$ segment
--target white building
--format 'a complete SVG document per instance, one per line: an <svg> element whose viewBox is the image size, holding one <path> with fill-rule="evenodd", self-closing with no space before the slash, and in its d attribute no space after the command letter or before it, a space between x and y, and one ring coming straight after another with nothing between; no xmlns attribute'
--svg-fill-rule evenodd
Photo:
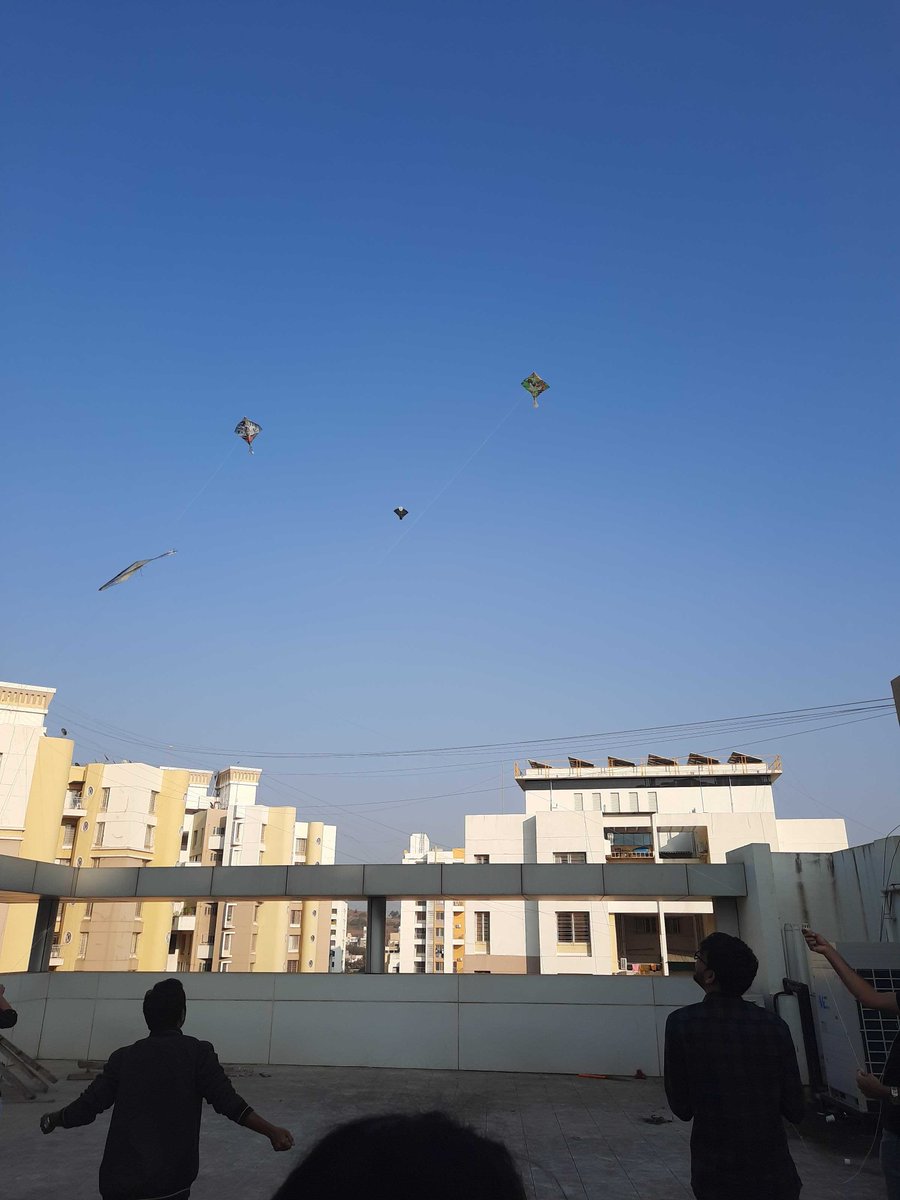
<svg viewBox="0 0 900 1200"><path fill-rule="evenodd" d="M464 904L460 901L438 900L401 900L399 953L389 957L387 970L402 973L457 973L461 971L464 939ZM403 865L438 864L464 861L464 851L460 849L445 850L439 847L432 847L426 833L410 835L409 848L403 853Z"/></svg>
<svg viewBox="0 0 900 1200"><path fill-rule="evenodd" d="M533 761L515 776L524 796L524 813L466 817L465 860L471 863L568 863L575 867L608 863L725 862L728 851L759 842L775 851L831 853L848 847L843 819L777 819L771 786L781 773L780 758L770 763L737 752L725 763L694 753L684 763L652 754L642 765L611 757L604 768L572 757L565 769ZM702 937L715 928L711 900L662 900L648 893L646 899L573 901L471 901L466 904L465 973L568 974L664 973L693 970L693 952Z"/></svg>

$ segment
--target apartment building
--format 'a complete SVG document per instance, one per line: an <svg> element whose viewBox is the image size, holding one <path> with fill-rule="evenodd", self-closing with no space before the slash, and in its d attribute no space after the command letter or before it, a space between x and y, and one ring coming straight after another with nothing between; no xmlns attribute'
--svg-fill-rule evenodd
<svg viewBox="0 0 900 1200"><path fill-rule="evenodd" d="M0 855L50 861L56 859L68 778L73 756L73 744L69 739L47 737L45 720L56 689L2 681L0 685ZM27 968L37 906L30 903L0 904L0 972L20 971Z"/></svg>
<svg viewBox="0 0 900 1200"><path fill-rule="evenodd" d="M471 863L565 863L575 866L608 863L725 862L727 852L752 843L764 843L774 851L831 853L848 847L843 819L780 819L775 812L773 785L783 771L780 757L771 762L734 752L726 762L696 752L683 761L652 754L642 764L610 756L605 767L572 757L566 767L535 761L514 772L523 798L523 812L466 817L465 860ZM713 902L700 899L663 900L650 895L640 899L604 898L580 903L553 901L467 902L464 971L470 973L559 974L667 973L693 970L693 949L713 927Z"/></svg>
<svg viewBox="0 0 900 1200"><path fill-rule="evenodd" d="M464 904L460 901L430 900L401 900L399 950L389 956L388 969L404 973L461 973L463 965L465 926ZM465 857L464 849L445 850L439 847L432 847L426 833L412 834L402 859L403 865L463 862Z"/></svg>
<svg viewBox="0 0 900 1200"><path fill-rule="evenodd" d="M103 867L334 863L336 827L318 822L298 821L295 809L256 804L261 771L236 765L217 773L129 762L72 764L73 742L47 736L45 722L54 689L0 683L0 852L77 866ZM346 920L346 902L244 902L222 904L90 902L62 904L54 935L50 964L52 970L325 972L342 968ZM28 962L36 905L0 906L0 970L19 970Z"/></svg>

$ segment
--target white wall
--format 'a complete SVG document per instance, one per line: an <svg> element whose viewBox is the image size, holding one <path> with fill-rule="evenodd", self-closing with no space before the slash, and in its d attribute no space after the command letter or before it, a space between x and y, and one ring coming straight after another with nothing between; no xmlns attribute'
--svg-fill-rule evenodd
<svg viewBox="0 0 900 1200"><path fill-rule="evenodd" d="M33 714L17 713L15 723L0 723L0 819L0 828L15 830L24 830L28 800L40 739L45 735L41 724L35 725L31 718ZM9 716L1 710L0 715Z"/></svg>
<svg viewBox="0 0 900 1200"><path fill-rule="evenodd" d="M434 976L192 974L181 976L190 1002L185 1032L212 1041L222 1062L576 1073L661 1074L665 1019L673 1009L700 1000L700 991L687 979L600 977L577 978ZM8 998L21 1014L14 1041L28 1053L46 1060L104 1059L117 1047L146 1035L140 1011L144 991L162 976L132 973L63 973L7 976Z"/></svg>

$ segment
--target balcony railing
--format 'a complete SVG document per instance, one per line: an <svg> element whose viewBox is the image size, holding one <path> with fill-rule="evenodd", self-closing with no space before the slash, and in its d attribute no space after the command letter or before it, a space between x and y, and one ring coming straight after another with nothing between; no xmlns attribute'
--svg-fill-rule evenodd
<svg viewBox="0 0 900 1200"><path fill-rule="evenodd" d="M210 943L203 943L197 947L197 956L198 960L210 960L213 956L213 945Z"/></svg>
<svg viewBox="0 0 900 1200"><path fill-rule="evenodd" d="M637 848L613 847L610 852L606 857L606 862L654 862L653 851L648 848Z"/></svg>

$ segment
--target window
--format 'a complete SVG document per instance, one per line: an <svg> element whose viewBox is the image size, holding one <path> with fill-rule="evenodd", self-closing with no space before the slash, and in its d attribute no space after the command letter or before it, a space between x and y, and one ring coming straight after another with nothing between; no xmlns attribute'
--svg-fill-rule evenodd
<svg viewBox="0 0 900 1200"><path fill-rule="evenodd" d="M652 812L657 811L658 807L657 791L647 791L647 809Z"/></svg>
<svg viewBox="0 0 900 1200"><path fill-rule="evenodd" d="M91 860L91 866L95 868L101 867L102 863L102 859L99 857L93 857ZM81 861L79 858L78 864L80 867Z"/></svg>
<svg viewBox="0 0 900 1200"><path fill-rule="evenodd" d="M474 861L476 865L486 865L490 863L490 854L474 854Z"/></svg>
<svg viewBox="0 0 900 1200"><path fill-rule="evenodd" d="M667 917L666 922L666 930L668 934L677 935L681 935L683 931L681 917Z"/></svg>
<svg viewBox="0 0 900 1200"><path fill-rule="evenodd" d="M95 828L94 845L97 847L102 847L104 843L105 827L105 822L98 822Z"/></svg>
<svg viewBox="0 0 900 1200"><path fill-rule="evenodd" d="M137 933L133 933L131 939L131 943L130 956L133 958L138 956L139 943L141 934Z"/></svg>
<svg viewBox="0 0 900 1200"><path fill-rule="evenodd" d="M490 940L490 912L484 911L475 911L475 918L476 928L475 947L476 951L485 952L489 952Z"/></svg>
<svg viewBox="0 0 900 1200"><path fill-rule="evenodd" d="M147 825L145 829L145 835L144 848L151 851L154 847L155 835L155 827Z"/></svg>
<svg viewBox="0 0 900 1200"><path fill-rule="evenodd" d="M659 933L658 926L658 918L655 916L646 916L644 917L636 917L635 922L636 928L638 933L648 935Z"/></svg>
<svg viewBox="0 0 900 1200"><path fill-rule="evenodd" d="M224 917L223 922L225 926L234 926L234 917L235 903L226 903L224 907Z"/></svg>
<svg viewBox="0 0 900 1200"><path fill-rule="evenodd" d="M288 953L295 953L299 951L300 947L300 935L288 935Z"/></svg>
<svg viewBox="0 0 900 1200"><path fill-rule="evenodd" d="M225 932L222 934L221 945L221 954L224 956L230 956L232 952L232 947L233 933L229 932Z"/></svg>
<svg viewBox="0 0 900 1200"><path fill-rule="evenodd" d="M302 909L290 909L290 925L295 926L299 926L301 923L301 919Z"/></svg>
<svg viewBox="0 0 900 1200"><path fill-rule="evenodd" d="M188 840L189 836L187 831L182 832L181 846L181 850L186 851L188 847Z"/></svg>
<svg viewBox="0 0 900 1200"><path fill-rule="evenodd" d="M554 852L554 863L579 864L586 864L586 852L580 851L581 852L571 851L569 852Z"/></svg>
<svg viewBox="0 0 900 1200"><path fill-rule="evenodd" d="M89 919L93 916L94 901L89 901L86 905L84 916L85 919Z"/></svg>
<svg viewBox="0 0 900 1200"><path fill-rule="evenodd" d="M595 811L601 811L601 795L599 792L591 793L591 809Z"/></svg>
<svg viewBox="0 0 900 1200"><path fill-rule="evenodd" d="M558 946L566 946L579 947L589 953L590 941L590 917L588 912L578 911L574 912L557 912L557 938Z"/></svg>
<svg viewBox="0 0 900 1200"><path fill-rule="evenodd" d="M211 960L199 960L198 967L199 971L204 972L211 972L212 965Z"/></svg>
<svg viewBox="0 0 900 1200"><path fill-rule="evenodd" d="M296 960L289 960L287 963L287 973L299 973L299 962Z"/></svg>
<svg viewBox="0 0 900 1200"><path fill-rule="evenodd" d="M88 933L81 933L78 956L80 958L85 958L87 954L89 935Z"/></svg>
<svg viewBox="0 0 900 1200"><path fill-rule="evenodd" d="M219 973L225 973L229 972L230 968L230 963L226 962L220 962L218 970L219 970Z"/></svg>
<svg viewBox="0 0 900 1200"><path fill-rule="evenodd" d="M604 830L604 835L613 849L638 853L641 858L648 854L652 856L653 838L651 829L608 828Z"/></svg>
<svg viewBox="0 0 900 1200"><path fill-rule="evenodd" d="M605 810L610 813L616 813L620 812L620 797L618 792L610 792L608 796Z"/></svg>
<svg viewBox="0 0 900 1200"><path fill-rule="evenodd" d="M135 919L142 919L143 901L138 901L135 906Z"/></svg>
<svg viewBox="0 0 900 1200"><path fill-rule="evenodd" d="M107 812L109 807L110 793L110 787L104 787L101 792L100 809L101 812Z"/></svg>
<svg viewBox="0 0 900 1200"><path fill-rule="evenodd" d="M233 825L232 839L234 843L239 843L242 841L243 831L243 822L235 822L234 827Z"/></svg>
<svg viewBox="0 0 900 1200"><path fill-rule="evenodd" d="M250 945L250 950L251 954L255 954L257 947L257 941L258 935L255 931L251 936Z"/></svg>
<svg viewBox="0 0 900 1200"><path fill-rule="evenodd" d="M231 865L241 865L241 847L237 847L231 850ZM221 852L219 852L219 862L221 862Z"/></svg>
<svg viewBox="0 0 900 1200"><path fill-rule="evenodd" d="M300 856L305 856L307 852L307 838L299 837L295 839L295 855Z"/></svg>
<svg viewBox="0 0 900 1200"><path fill-rule="evenodd" d="M584 807L583 798L583 793L578 792L573 794L574 802L574 811L583 811Z"/></svg>
<svg viewBox="0 0 900 1200"><path fill-rule="evenodd" d="M74 845L75 830L73 825L66 825L64 828L62 846L63 849L69 849Z"/></svg>
<svg viewBox="0 0 900 1200"><path fill-rule="evenodd" d="M626 811L631 812L637 812L639 809L638 792L627 792L627 802Z"/></svg>
<svg viewBox="0 0 900 1200"><path fill-rule="evenodd" d="M223 852L219 850L215 851L211 854L211 860L213 865L222 865L223 859Z"/></svg>
<svg viewBox="0 0 900 1200"><path fill-rule="evenodd" d="M151 791L150 794L148 811L151 816L157 812L158 791Z"/></svg>
<svg viewBox="0 0 900 1200"><path fill-rule="evenodd" d="M419 973L423 974L426 973L426 967L424 962L415 962L414 965L414 973Z"/></svg>

